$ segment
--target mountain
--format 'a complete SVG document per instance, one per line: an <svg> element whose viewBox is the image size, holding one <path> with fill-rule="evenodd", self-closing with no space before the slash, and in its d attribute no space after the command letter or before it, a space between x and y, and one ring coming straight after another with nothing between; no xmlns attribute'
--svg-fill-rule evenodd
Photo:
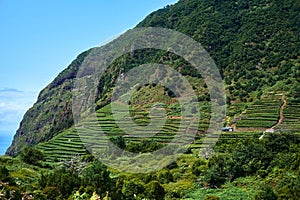
<svg viewBox="0 0 300 200"><path fill-rule="evenodd" d="M88 53L88 51L81 54L69 65L67 69L63 70L49 85L40 92L37 102L26 112L14 137L12 144L7 151L7 154L16 155L22 149L29 144L34 145L42 141L45 141L50 139L57 133L61 130L72 126L73 122L71 108L71 90L73 83L73 79L76 77L77 71L81 64L84 59Z"/></svg>
<svg viewBox="0 0 300 200"><path fill-rule="evenodd" d="M204 47L214 60L223 78L226 88L227 98L226 102L228 106L226 119L227 125L235 126L249 130L259 131L277 125L278 119L282 113L292 117L281 124L281 128L289 127L292 131L299 130L297 125L291 128L290 124L299 124L299 116L300 88L299 80L300 74L300 2L291 0L284 1L274 0L255 0L250 2L245 0L230 1L214 0L181 0L177 4L169 6L152 13L136 26L139 27L162 27L176 30L190 36ZM37 102L26 113L14 137L13 141L6 154L14 156L27 146L40 144L63 136L69 132L74 132L72 112L72 90L74 81L78 71L84 60L93 49L81 54L44 89L40 92ZM191 66L178 56L169 52L150 49L144 49L123 56L112 63L101 79L98 87L97 106L99 113L106 109L106 105L110 103L111 91L121 74L122 70L126 71L144 63L155 62L174 65L176 69L190 80L196 91L199 101L209 103L209 95L203 79L194 74ZM169 110L171 115L176 116L176 102L170 93L155 85L151 86L147 85L140 90L136 96L142 98L147 104L153 100L164 99L165 102L175 106ZM274 112L260 116L258 110L262 110L266 105L274 108ZM200 131L205 133L208 126L204 125ZM152 91L149 98L144 94L148 91ZM135 110L143 109L136 105ZM137 99L133 99L133 103L140 101ZM206 124L209 117L209 113L206 117ZM254 118L253 113L258 113ZM283 108L283 102L287 102Z"/></svg>

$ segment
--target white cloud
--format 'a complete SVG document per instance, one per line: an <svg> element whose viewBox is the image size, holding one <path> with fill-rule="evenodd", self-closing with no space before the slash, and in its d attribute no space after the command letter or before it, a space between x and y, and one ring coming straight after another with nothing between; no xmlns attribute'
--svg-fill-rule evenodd
<svg viewBox="0 0 300 200"><path fill-rule="evenodd" d="M12 134L16 131L23 116L27 110L29 108L32 106L36 99L37 93L33 92L26 92L13 89L0 88L0 132L12 132Z"/></svg>

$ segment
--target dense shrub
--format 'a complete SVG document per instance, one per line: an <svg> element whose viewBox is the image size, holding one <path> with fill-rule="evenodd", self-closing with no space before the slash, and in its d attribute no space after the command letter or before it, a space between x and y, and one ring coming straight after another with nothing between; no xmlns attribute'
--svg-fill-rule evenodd
<svg viewBox="0 0 300 200"><path fill-rule="evenodd" d="M9 176L9 172L5 166L0 166L0 181L3 182L9 182L11 179L10 174Z"/></svg>
<svg viewBox="0 0 300 200"><path fill-rule="evenodd" d="M254 199L257 200L277 200L277 197L274 192L270 186L266 186L263 188L256 194L255 195Z"/></svg>
<svg viewBox="0 0 300 200"><path fill-rule="evenodd" d="M145 185L141 180L137 179L132 179L130 180L125 180L122 188L122 192L126 200L127 199L133 199L137 197L140 198L145 198L147 196L146 191Z"/></svg>
<svg viewBox="0 0 300 200"><path fill-rule="evenodd" d="M47 199L48 200L57 200L62 198L60 190L58 188L53 186L49 186L49 187L44 188L43 193L46 195Z"/></svg>
<svg viewBox="0 0 300 200"><path fill-rule="evenodd" d="M221 199L217 196L207 195L209 196L206 196L204 200L217 200Z"/></svg>
<svg viewBox="0 0 300 200"><path fill-rule="evenodd" d="M158 181L153 181L149 182L146 186L146 188L148 195L148 197L151 199L159 200L163 200L165 196L165 192L164 188L160 185Z"/></svg>
<svg viewBox="0 0 300 200"><path fill-rule="evenodd" d="M37 165L40 161L44 160L44 156L43 152L42 152L39 150L33 147L27 147L21 152L20 156L22 160L26 163L34 165Z"/></svg>

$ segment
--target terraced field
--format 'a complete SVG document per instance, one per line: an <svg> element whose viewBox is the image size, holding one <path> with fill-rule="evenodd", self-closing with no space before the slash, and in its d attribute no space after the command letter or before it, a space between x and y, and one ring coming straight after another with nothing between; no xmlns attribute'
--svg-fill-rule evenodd
<svg viewBox="0 0 300 200"><path fill-rule="evenodd" d="M222 132L219 136L219 137L216 136L217 141L216 146L217 146L220 144L229 144L229 145L241 140L242 139L259 138L259 137L261 134L261 132L259 131L249 131L245 132ZM197 141L196 139L195 141L191 146L192 149L197 149L201 147L206 147L202 145L204 144L203 143L204 137L200 137ZM204 145L208 145L210 141L206 141L206 142ZM212 138L211 140L213 140Z"/></svg>
<svg viewBox="0 0 300 200"><path fill-rule="evenodd" d="M166 117L164 125L160 129L143 127L151 122L148 116L148 112L144 110L131 110L130 116L122 116L122 110L119 110L118 115L124 117L124 120L120 120L116 122L115 117L117 117L112 115L113 114L109 105L104 107L96 112L96 117L92 117L88 118L75 128L72 128L60 134L49 141L38 145L39 149L43 150L48 160L53 160L58 158L58 160L70 159L73 155L84 155L87 151L86 149L92 150L104 148L108 145L107 137L122 136L127 143L132 142L139 142L143 140L153 140L160 143L170 143L178 141L191 141L195 135L186 134L182 134L178 136L178 132L181 131L185 133L190 131L197 132L204 132L208 125L208 119L203 117L201 118L200 123L191 123L188 118L184 119L179 116L170 116ZM185 123L189 123L189 130L182 130L181 124ZM201 109L210 110L204 107L203 105ZM135 123L132 123L131 118L132 118ZM83 141L87 145L83 146ZM124 126L127 130L123 130Z"/></svg>
<svg viewBox="0 0 300 200"><path fill-rule="evenodd" d="M279 118L279 113L280 107L282 104L282 98L283 98L282 94L270 93L268 95L264 96L261 100L249 105L246 109L241 115L239 120L237 120L237 124L236 125L237 129L243 130L243 128L246 128L250 130L253 129L257 129L257 130L270 128L277 123L277 122Z"/></svg>
<svg viewBox="0 0 300 200"><path fill-rule="evenodd" d="M286 105L284 109L283 110L283 118L282 122L278 127L278 129L285 130L293 132L300 132L300 102L292 101L290 101L288 100Z"/></svg>
<svg viewBox="0 0 300 200"><path fill-rule="evenodd" d="M83 155L87 152L85 147L84 147L82 142L75 129L71 128L73 129L63 132L49 141L44 143L37 144L37 148L43 151L47 160L54 161L58 161L67 160L74 156L75 155Z"/></svg>
<svg viewBox="0 0 300 200"><path fill-rule="evenodd" d="M176 144L176 139L180 140L193 141L191 148L195 150L206 147L218 140L217 144L225 144L230 145L242 139L253 138L259 138L263 131L277 123L282 103L283 96L279 94L271 93L262 98L262 100L247 105L236 103L230 106L241 113L240 118L236 124L237 129L233 132L224 132L220 135L211 135L208 139L204 137L209 124L210 109L209 104L205 103L200 104L200 112L201 116L199 122L189 124L189 130L181 130L181 123L190 123L188 118L184 119L180 116L166 116L164 125L159 128L149 128L150 120L148 111L140 109L136 110L131 109L128 114L120 107L113 111L118 114L113 116L110 105L104 107L96 112L96 117L90 117L86 119L79 125L63 132L49 141L38 145L41 150L43 150L48 160L60 160L69 159L75 155L83 155L87 153L87 149L91 150L107 148L108 144L108 137L121 136L125 139L126 143L135 142L139 142L143 140L153 140L162 144L172 143ZM282 123L275 129L282 129L294 131L300 130L300 103L288 101L283 111L284 117ZM178 136L179 131L187 132L191 131L198 133L186 136L184 135ZM120 117L123 120L115 120ZM152 116L154 120L156 116ZM86 144L84 147L83 142Z"/></svg>

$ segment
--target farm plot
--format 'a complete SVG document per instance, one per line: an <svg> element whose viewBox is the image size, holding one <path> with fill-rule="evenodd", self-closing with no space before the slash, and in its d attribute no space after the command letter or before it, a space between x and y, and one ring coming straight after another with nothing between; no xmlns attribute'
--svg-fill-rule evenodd
<svg viewBox="0 0 300 200"><path fill-rule="evenodd" d="M281 101L282 96L278 95L269 95L264 97L261 101L258 101L252 104L248 105L247 109L241 114L240 119L237 123L237 128L270 128L276 124L280 116L280 108L282 104L282 99Z"/></svg>
<svg viewBox="0 0 300 200"><path fill-rule="evenodd" d="M70 130L63 132L57 136L51 139L50 141L38 144L37 148L43 151L47 160L52 161L58 161L71 159L74 155L85 155L87 151L77 133L74 129L70 129Z"/></svg>
<svg viewBox="0 0 300 200"><path fill-rule="evenodd" d="M192 149L194 149L202 147L209 146L210 144L214 144L216 141L216 147L220 146L218 145L223 145L225 144L230 145L235 143L244 139L259 138L259 137L262 133L259 131L249 131L247 132L223 132L219 135L215 135L215 137L211 136L211 137L205 139L205 137L205 136L200 137L200 139L196 140L191 146ZM205 143L203 143L204 141L205 140Z"/></svg>
<svg viewBox="0 0 300 200"><path fill-rule="evenodd" d="M286 106L283 110L283 118L282 122L277 128L280 130L285 130L293 132L300 132L300 104L299 102L291 101L287 100L287 102Z"/></svg>
<svg viewBox="0 0 300 200"><path fill-rule="evenodd" d="M125 115L121 107L117 107L118 112L116 117L124 117L116 121L109 104L96 112L96 117L88 117L80 124L61 133L47 142L39 144L37 148L41 149L45 154L47 160L63 160L72 158L75 155L83 155L87 153L87 149L92 150L107 147L107 137L123 136L123 137L127 143L132 142L139 142L143 140L152 140L164 144L173 142L175 144L179 141L192 141L195 134L184 134L178 135L178 132L185 133L195 133L199 132L204 133L208 127L209 121L209 107L206 105L202 105L201 110L201 117L199 122L192 122L187 118L183 118L179 116L167 116L165 120L166 120L162 127L150 129L146 126L150 124L149 112L145 110L130 110L130 115ZM189 128L183 130L180 123L187 123ZM82 145L84 141L86 145ZM133 130L131 132L127 130Z"/></svg>

